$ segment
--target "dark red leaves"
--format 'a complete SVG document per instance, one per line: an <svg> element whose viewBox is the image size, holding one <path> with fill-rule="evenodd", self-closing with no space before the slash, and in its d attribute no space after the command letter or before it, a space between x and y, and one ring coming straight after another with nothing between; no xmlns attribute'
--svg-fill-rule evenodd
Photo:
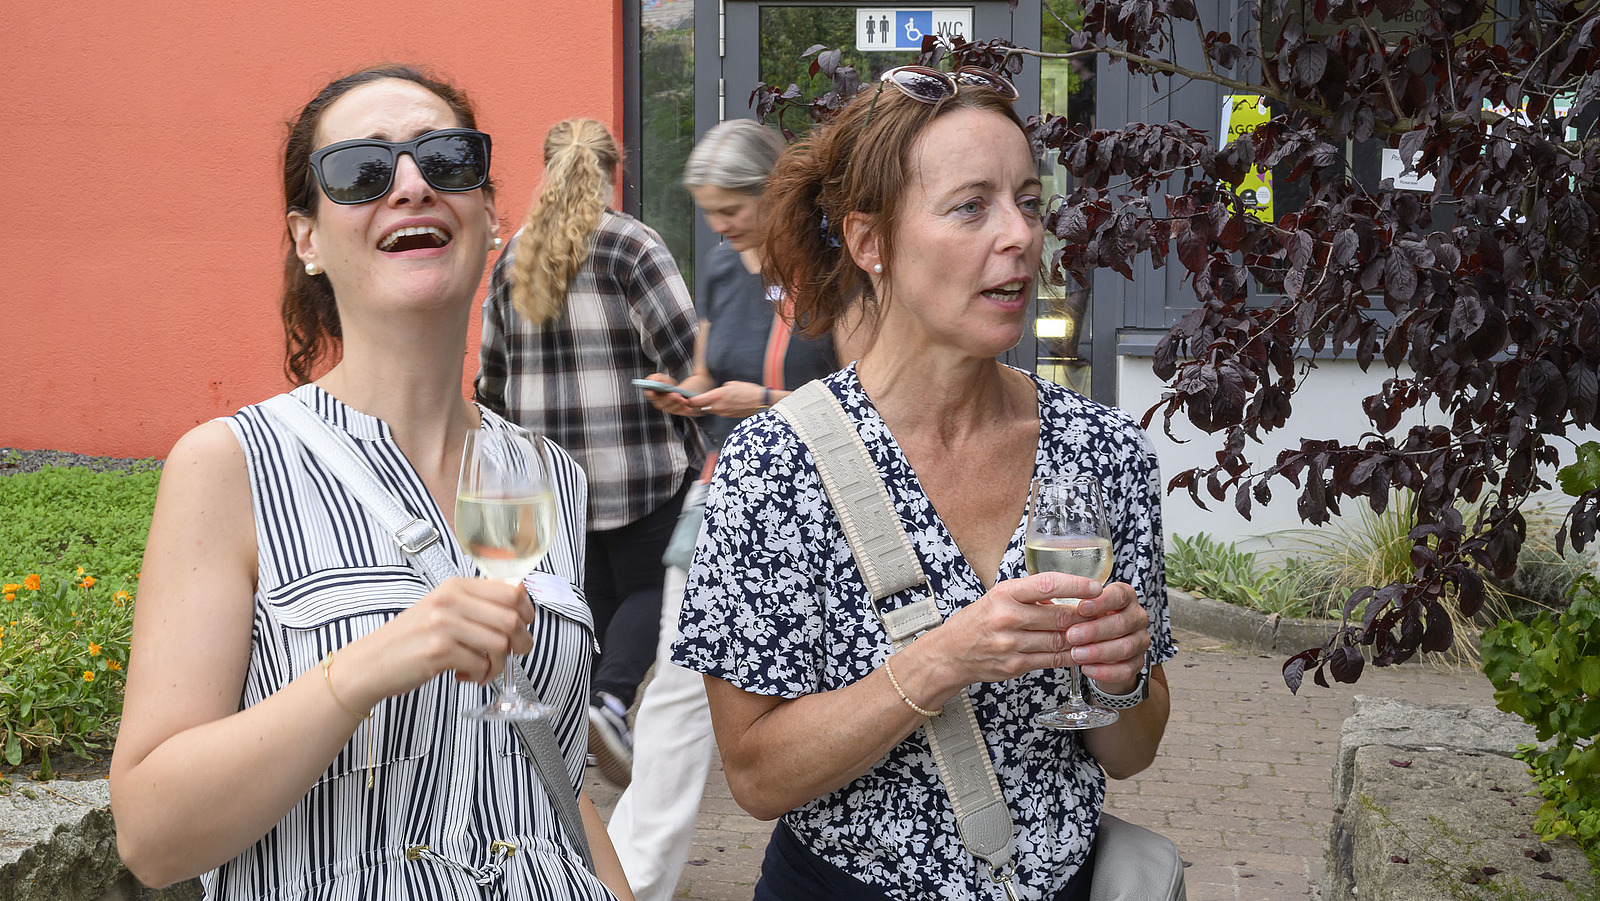
<svg viewBox="0 0 1600 901"><path fill-rule="evenodd" d="M1030 137L1070 175L1071 191L1050 203L1045 227L1061 241L1048 271L1088 286L1099 269L1131 278L1171 263L1184 297L1162 296L1164 304L1191 310L1158 341L1151 365L1168 388L1144 415L1146 425L1186 420L1221 439L1215 464L1173 474L1168 487L1206 505L1222 500L1247 517L1286 482L1306 523L1327 523L1354 500L1379 513L1398 503L1419 527L1410 537L1411 576L1391 585L1346 588L1348 623L1324 645L1290 658L1282 672L1296 691L1310 668L1317 681L1354 679L1362 673L1361 651L1386 666L1451 643L1450 605L1470 615L1483 606L1486 577L1509 578L1526 535L1520 505L1550 488L1558 437L1600 421L1600 154L1589 131L1569 142L1567 128L1600 112L1600 21L1574 0L1551 0L1538 24L1528 14L1493 33L1477 28L1487 0L1440 0L1397 37L1379 23L1413 15L1413 0L1314 0L1284 23L1273 47L1240 41L1202 18L1198 29L1206 61L1235 78L1270 77L1257 93L1273 97L1272 120L1222 147L1215 130L1156 120L1096 129L1049 114L1029 122ZM1196 0L1085 0L1072 51L1117 50L1098 60L1160 90L1189 83L1163 70L1174 34L1193 34ZM1349 394L1372 425L1364 434L1325 438L1323 413L1292 406L1308 378L1307 355L1390 369L1381 386ZM805 105L802 114L821 119L855 92L848 67L813 46L818 80L832 78L831 98L811 101L765 86L751 97L761 115ZM1396 191L1345 151L1368 136L1398 150L1414 171L1436 177L1435 192ZM1247 214L1235 187L1254 165L1273 168L1280 199L1292 183L1306 198L1264 223ZM1559 542L1586 548L1600 531L1600 487L1578 496ZM1018 68L1024 59L1001 41L953 45L949 63ZM1254 462L1235 450L1287 427L1301 437L1269 463ZM1550 100L1557 95L1574 98L1565 115ZM1525 107L1527 115L1501 116L1495 107ZM1451 514L1458 504L1477 511L1465 521Z"/></svg>

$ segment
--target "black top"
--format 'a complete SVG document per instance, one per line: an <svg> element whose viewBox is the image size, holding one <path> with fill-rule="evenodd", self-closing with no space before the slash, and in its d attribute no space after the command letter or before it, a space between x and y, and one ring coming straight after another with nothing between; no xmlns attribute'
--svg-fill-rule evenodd
<svg viewBox="0 0 1600 901"><path fill-rule="evenodd" d="M766 356L776 312L778 289L765 286L760 275L748 271L736 250L724 242L715 248L707 259L707 274L702 295L695 300L698 315L711 324L705 354L707 369L718 385L735 380L765 385ZM831 335L808 340L791 333L784 355L781 388L788 391L837 370L838 365ZM719 416L705 416L699 421L709 446L719 448L738 420Z"/></svg>

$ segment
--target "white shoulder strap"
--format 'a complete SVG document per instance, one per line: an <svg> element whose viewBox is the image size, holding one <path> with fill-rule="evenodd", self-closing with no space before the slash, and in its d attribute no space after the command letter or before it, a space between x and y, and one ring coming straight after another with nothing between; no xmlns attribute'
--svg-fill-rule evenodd
<svg viewBox="0 0 1600 901"><path fill-rule="evenodd" d="M886 613L876 603L897 592L928 583L888 493L855 426L827 386L815 380L800 387L774 406L811 450L831 505L841 522L865 582L873 596L873 606L897 651L943 621L931 596ZM943 712L928 721L927 736L956 817L958 832L967 849L990 867L991 874L1012 898L1010 857L1014 826L1002 795L969 695L963 690L944 705Z"/></svg>

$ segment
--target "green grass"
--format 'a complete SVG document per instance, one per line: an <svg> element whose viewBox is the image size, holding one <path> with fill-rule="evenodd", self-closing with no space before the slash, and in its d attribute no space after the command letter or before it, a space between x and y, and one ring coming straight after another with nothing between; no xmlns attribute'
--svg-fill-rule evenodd
<svg viewBox="0 0 1600 901"><path fill-rule="evenodd" d="M0 700L0 757L10 766L37 760L45 778L51 774L50 754L63 748L84 757L110 745L120 716L134 597L160 471L152 465L130 471L97 472L77 467L52 467L0 478Z"/></svg>

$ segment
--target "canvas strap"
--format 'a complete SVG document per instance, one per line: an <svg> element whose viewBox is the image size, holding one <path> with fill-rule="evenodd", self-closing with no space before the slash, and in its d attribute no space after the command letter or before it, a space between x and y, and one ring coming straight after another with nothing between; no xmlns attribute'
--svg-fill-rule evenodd
<svg viewBox="0 0 1600 901"><path fill-rule="evenodd" d="M943 621L928 588L928 583L885 487L855 426L826 385L815 380L800 387L774 406L811 450L827 496L840 521L872 599L873 607L897 652ZM974 856L986 863L1009 897L1015 898L1011 883L1011 846L1014 830L969 696L964 690L945 703L942 714L929 719L926 733L941 779L950 798L961 841ZM920 586L925 596L916 602L885 612L878 603L894 593Z"/></svg>
<svg viewBox="0 0 1600 901"><path fill-rule="evenodd" d="M300 439L301 443L335 475L389 531L408 562L430 588L460 573L444 547L441 535L432 524L406 511L354 450L338 438L326 421L294 396L285 394L264 401L260 406ZM591 873L595 868L574 791L549 717L513 723L531 759L570 844L577 849ZM534 704L542 703L537 692L518 667L511 670L513 689Z"/></svg>

